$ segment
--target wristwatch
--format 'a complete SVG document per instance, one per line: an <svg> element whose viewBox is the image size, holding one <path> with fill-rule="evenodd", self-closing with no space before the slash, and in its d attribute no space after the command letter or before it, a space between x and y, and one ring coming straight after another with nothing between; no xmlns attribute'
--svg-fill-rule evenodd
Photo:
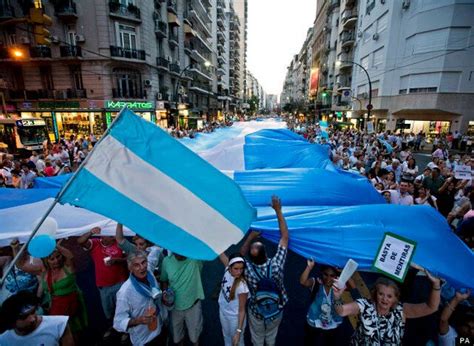
<svg viewBox="0 0 474 346"><path fill-rule="evenodd" d="M241 333L242 333L242 330L240 329L236 329L236 332Z"/></svg>

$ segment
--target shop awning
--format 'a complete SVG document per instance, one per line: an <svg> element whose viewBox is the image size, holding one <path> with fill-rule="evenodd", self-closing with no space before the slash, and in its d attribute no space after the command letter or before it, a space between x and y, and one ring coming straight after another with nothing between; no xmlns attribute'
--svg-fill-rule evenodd
<svg viewBox="0 0 474 346"><path fill-rule="evenodd" d="M436 118L440 120L443 119L449 120L455 116L459 116L462 114L447 111L439 109L403 109L392 113L398 117L409 118L419 118L420 116Z"/></svg>
<svg viewBox="0 0 474 346"><path fill-rule="evenodd" d="M168 13L168 22L171 26L172 25L180 26L180 23L178 18L175 14L171 13Z"/></svg>

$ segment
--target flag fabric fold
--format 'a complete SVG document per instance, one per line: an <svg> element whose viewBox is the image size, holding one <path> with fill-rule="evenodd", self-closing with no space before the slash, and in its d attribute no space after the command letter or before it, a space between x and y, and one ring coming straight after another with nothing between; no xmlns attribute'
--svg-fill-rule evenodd
<svg viewBox="0 0 474 346"><path fill-rule="evenodd" d="M79 170L71 183L61 195L59 203L67 203L90 210L111 218L125 225L145 238L174 252L191 258L209 260L214 258L230 246L240 241L255 217L255 211L245 199L239 187L230 179L152 123L142 119L126 108L90 155L84 166Z"/></svg>

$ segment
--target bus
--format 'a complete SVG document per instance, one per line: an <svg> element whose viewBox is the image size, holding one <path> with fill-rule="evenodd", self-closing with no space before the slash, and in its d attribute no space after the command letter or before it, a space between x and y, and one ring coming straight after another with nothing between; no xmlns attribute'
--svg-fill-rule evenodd
<svg viewBox="0 0 474 346"><path fill-rule="evenodd" d="M17 156L24 157L29 157L32 151L41 151L43 148L43 144L48 138L48 134L45 121L42 119L33 118L35 119L20 119L16 120L12 119L0 119L0 148L8 148L9 152Z"/></svg>

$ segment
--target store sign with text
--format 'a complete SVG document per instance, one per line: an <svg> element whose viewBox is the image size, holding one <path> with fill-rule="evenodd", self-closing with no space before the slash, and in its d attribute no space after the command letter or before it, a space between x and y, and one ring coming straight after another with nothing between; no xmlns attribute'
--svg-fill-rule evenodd
<svg viewBox="0 0 474 346"><path fill-rule="evenodd" d="M416 248L416 242L402 237L392 233L387 232L384 237L376 255L373 265L374 269L400 282L403 282L407 273Z"/></svg>
<svg viewBox="0 0 474 346"><path fill-rule="evenodd" d="M105 107L106 109L115 110L119 111L125 107L130 109L133 110L141 111L146 110L154 110L155 108L155 102L151 101L141 102L143 101L117 101L107 100L109 101L105 101Z"/></svg>
<svg viewBox="0 0 474 346"><path fill-rule="evenodd" d="M80 108L80 103L76 101L47 101L43 102L38 102L38 108L43 109L76 109Z"/></svg>

